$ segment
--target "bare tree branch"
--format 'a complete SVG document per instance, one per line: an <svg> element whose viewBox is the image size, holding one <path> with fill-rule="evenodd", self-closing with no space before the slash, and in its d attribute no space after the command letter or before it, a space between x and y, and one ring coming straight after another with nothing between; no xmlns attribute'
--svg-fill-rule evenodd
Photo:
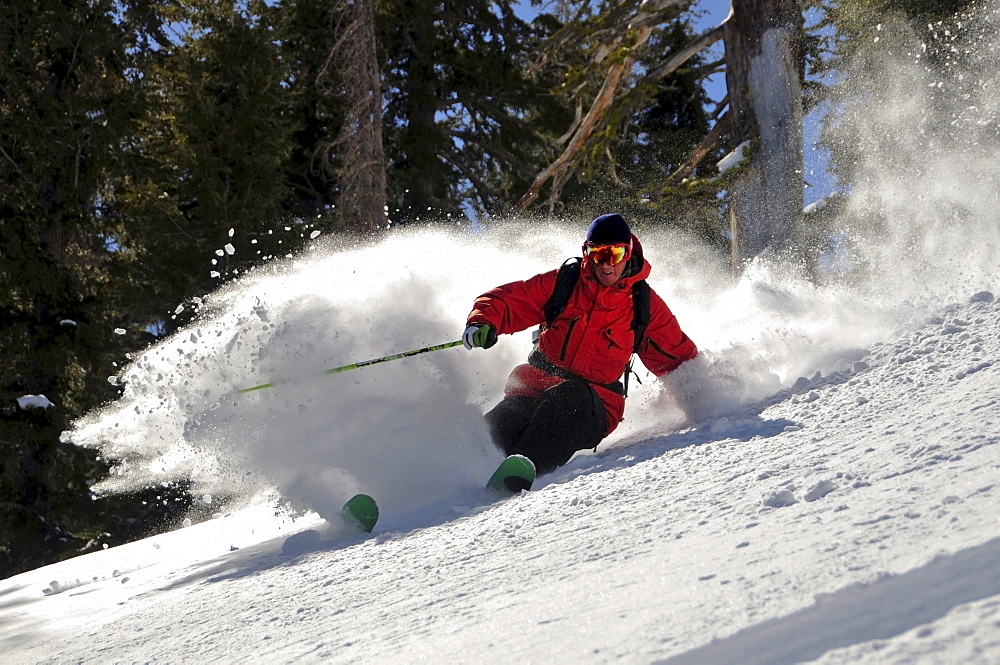
<svg viewBox="0 0 1000 665"><path fill-rule="evenodd" d="M717 122L709 133L691 152L687 160L666 178L665 185L676 185L693 172L704 157L720 144L726 133L730 130L729 116L727 112Z"/></svg>
<svg viewBox="0 0 1000 665"><path fill-rule="evenodd" d="M554 178L553 193L550 197L550 202L557 198L563 184L566 180L571 164L602 119L607 109L611 106L622 79L630 73L635 63L635 57L627 56L620 62L615 64L610 68L600 91L592 104L590 109L577 128L563 152L555 161L538 174L529 189L522 197L518 204L519 209L523 211L536 200L542 187L550 179ZM651 29L644 29L636 40L637 46L648 39Z"/></svg>
<svg viewBox="0 0 1000 665"><path fill-rule="evenodd" d="M699 52L723 39L724 23L706 32L679 51L671 56L669 60L649 73L647 77L652 80L662 79L673 73L692 57Z"/></svg>
<svg viewBox="0 0 1000 665"><path fill-rule="evenodd" d="M523 211L537 199L543 186L551 179L553 183L549 198L550 206L559 196L562 185L568 180L572 165L612 104L622 82L631 72L636 60L631 54L647 41L656 23L652 19L665 9L680 3L680 0L650 0L643 4L628 25L637 32L630 49L630 54L609 68L601 89L584 117L574 121L568 133L559 139L558 144L566 140L566 146L558 158L538 174L528 190L519 201L518 208ZM672 56L669 60L646 77L651 80L657 80L670 75L697 53L722 39L724 23L706 32ZM594 55L593 62L600 62L620 44L623 38L615 38L606 44Z"/></svg>

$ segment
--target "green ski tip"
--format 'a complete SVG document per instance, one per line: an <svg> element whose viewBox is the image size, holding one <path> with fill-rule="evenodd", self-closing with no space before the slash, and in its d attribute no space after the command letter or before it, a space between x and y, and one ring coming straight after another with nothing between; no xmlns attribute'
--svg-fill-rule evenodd
<svg viewBox="0 0 1000 665"><path fill-rule="evenodd" d="M523 490L530 490L536 475L536 470L532 461L523 455L510 455L498 467L489 480L488 486L497 490L507 492L519 492Z"/></svg>
<svg viewBox="0 0 1000 665"><path fill-rule="evenodd" d="M379 517L379 511L376 503L372 497L364 494L357 494L347 501L343 507L341 513L346 521L356 526L367 533L372 531Z"/></svg>

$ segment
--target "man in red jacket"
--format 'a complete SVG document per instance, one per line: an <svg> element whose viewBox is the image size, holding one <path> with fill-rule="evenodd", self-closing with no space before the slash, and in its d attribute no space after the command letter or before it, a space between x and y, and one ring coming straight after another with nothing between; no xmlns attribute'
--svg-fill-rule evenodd
<svg viewBox="0 0 1000 665"><path fill-rule="evenodd" d="M649 323L637 345L633 328L633 284L648 277L652 268L644 258L640 244L621 215L614 213L600 216L591 223L583 247L584 257L565 309L541 330L536 348L527 363L515 367L508 379L503 400L485 415L494 443L508 455L521 454L534 461L538 473L547 473L566 463L577 450L595 448L623 420L625 397L621 378L636 347L641 361L654 375L663 376L697 355L697 348L682 330L668 307L654 291L649 291ZM477 297L462 339L466 348L489 348L496 343L497 335L515 333L546 322L545 308L556 286L557 269L499 287Z"/></svg>

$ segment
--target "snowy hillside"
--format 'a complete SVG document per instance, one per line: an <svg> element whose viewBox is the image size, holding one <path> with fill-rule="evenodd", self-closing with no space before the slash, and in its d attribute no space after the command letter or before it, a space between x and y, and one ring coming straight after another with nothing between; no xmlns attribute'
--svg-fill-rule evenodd
<svg viewBox="0 0 1000 665"><path fill-rule="evenodd" d="M478 488L451 489L444 498L404 515L387 514L370 537L308 517L293 523L253 508L164 535L26 573L0 583L4 662L186 662L283 661L330 662L506 659L518 662L648 662L669 658L671 663L916 662L988 663L1000 660L1000 548L997 506L1000 474L1000 303L980 294L974 302L949 306L903 336L874 344L847 369L807 380L730 414L686 428L644 431L541 479L536 490L501 501Z"/></svg>

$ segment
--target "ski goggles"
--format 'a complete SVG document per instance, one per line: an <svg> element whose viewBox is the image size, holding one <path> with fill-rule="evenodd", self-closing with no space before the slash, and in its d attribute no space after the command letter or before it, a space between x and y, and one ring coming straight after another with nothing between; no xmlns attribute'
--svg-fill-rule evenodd
<svg viewBox="0 0 1000 665"><path fill-rule="evenodd" d="M616 265L628 259L631 254L631 248L630 244L621 243L613 244L602 244L592 245L588 243L583 246L584 255L589 260L598 264L605 263Z"/></svg>

